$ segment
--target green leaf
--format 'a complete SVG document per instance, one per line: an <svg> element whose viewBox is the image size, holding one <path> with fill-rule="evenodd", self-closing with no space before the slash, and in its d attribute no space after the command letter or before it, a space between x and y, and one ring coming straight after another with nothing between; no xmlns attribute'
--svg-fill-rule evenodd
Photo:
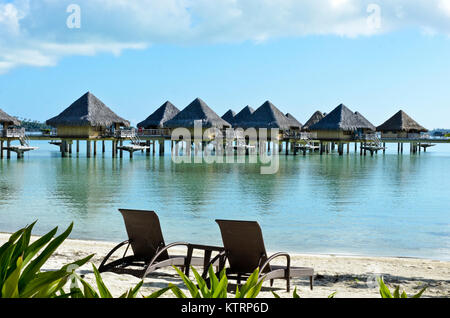
<svg viewBox="0 0 450 318"><path fill-rule="evenodd" d="M182 279L185 285L188 289L193 299L194 298L200 298L200 293L198 289L194 283L179 269L177 267L173 266L173 267L177 272Z"/></svg>
<svg viewBox="0 0 450 318"><path fill-rule="evenodd" d="M300 297L297 292L297 287L295 287L293 294L293 298L300 298Z"/></svg>
<svg viewBox="0 0 450 318"><path fill-rule="evenodd" d="M247 280L245 284L241 287L240 294L241 297L245 297L248 291L256 285L258 281L259 273L259 268L257 268L251 275Z"/></svg>
<svg viewBox="0 0 450 318"><path fill-rule="evenodd" d="M261 280L258 284L254 286L249 290L245 296L245 298L256 298L260 292L261 288L262 288L263 280Z"/></svg>
<svg viewBox="0 0 450 318"><path fill-rule="evenodd" d="M400 295L399 290L400 286L397 286L395 290L394 291L393 298L400 298Z"/></svg>
<svg viewBox="0 0 450 318"><path fill-rule="evenodd" d="M212 291L213 293L212 298L227 298L227 291L228 281L226 275L223 275L223 276L220 281L215 290L213 288Z"/></svg>
<svg viewBox="0 0 450 318"><path fill-rule="evenodd" d="M73 222L67 229L67 230L57 237L51 241L41 254L28 265L25 269L20 279L19 284L19 288L23 288L32 278L40 269L45 262L49 259L54 252L62 243L69 235L71 233L73 226Z"/></svg>
<svg viewBox="0 0 450 318"><path fill-rule="evenodd" d="M384 283L382 279L383 278L378 278L378 281L380 290L380 294L382 298L392 298L392 296L389 290L385 284Z"/></svg>
<svg viewBox="0 0 450 318"><path fill-rule="evenodd" d="M195 277L201 293L204 299L205 298L210 298L211 296L211 294L204 279L203 279L195 269L195 268L191 266L191 269L194 274Z"/></svg>
<svg viewBox="0 0 450 318"><path fill-rule="evenodd" d="M56 233L58 228L57 227L43 236L30 245L28 247L25 251L24 256L24 264L26 264L36 255L38 251L50 241Z"/></svg>
<svg viewBox="0 0 450 318"><path fill-rule="evenodd" d="M169 286L169 287L172 291L174 295L178 298L187 298L187 296L182 292L180 288L172 284L167 285Z"/></svg>
<svg viewBox="0 0 450 318"><path fill-rule="evenodd" d="M8 277L3 285L1 294L2 298L17 298L19 297L19 293L18 284L23 261L21 257L19 257L17 261L16 268L10 276Z"/></svg>
<svg viewBox="0 0 450 318"><path fill-rule="evenodd" d="M328 296L329 299L334 298L336 297L334 296L338 293L336 292L338 291L334 292Z"/></svg>
<svg viewBox="0 0 450 318"><path fill-rule="evenodd" d="M109 291L103 281L100 274L94 264L92 264L97 285L101 298L113 298L112 294Z"/></svg>
<svg viewBox="0 0 450 318"><path fill-rule="evenodd" d="M401 298L408 298L406 293L405 292L404 290L401 295Z"/></svg>
<svg viewBox="0 0 450 318"><path fill-rule="evenodd" d="M281 298L278 294L272 291L272 295L273 294L275 298Z"/></svg>
<svg viewBox="0 0 450 318"><path fill-rule="evenodd" d="M212 265L211 264L208 270L209 275L210 279L210 285L211 291L216 290L219 283L219 281L213 269Z"/></svg>
<svg viewBox="0 0 450 318"><path fill-rule="evenodd" d="M428 287L424 287L420 292L413 296L411 297L414 298L420 298L427 288Z"/></svg>
<svg viewBox="0 0 450 318"><path fill-rule="evenodd" d="M146 298L158 298L169 290L170 290L173 288L169 286L170 287L167 287L155 292L150 295L145 297Z"/></svg>

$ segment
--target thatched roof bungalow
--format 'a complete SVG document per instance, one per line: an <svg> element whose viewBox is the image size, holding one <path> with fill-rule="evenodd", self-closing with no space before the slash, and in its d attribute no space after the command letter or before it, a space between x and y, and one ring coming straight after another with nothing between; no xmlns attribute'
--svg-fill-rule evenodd
<svg viewBox="0 0 450 318"><path fill-rule="evenodd" d="M402 110L401 110L381 125L375 128L382 133L382 138L406 138L412 134L416 135L422 132L428 132L428 130L419 124L407 114Z"/></svg>
<svg viewBox="0 0 450 318"><path fill-rule="evenodd" d="M307 122L303 125L302 130L305 131L309 131L310 127L315 124L319 122L321 120L326 116L326 114L321 112L322 111L316 111Z"/></svg>
<svg viewBox="0 0 450 318"><path fill-rule="evenodd" d="M177 107L175 107L171 102L167 101L143 121L137 124L137 128L150 129L156 129L165 128L165 123L175 117L180 111Z"/></svg>
<svg viewBox="0 0 450 318"><path fill-rule="evenodd" d="M235 116L236 116L236 113L232 110L231 109L227 111L221 118L232 125L233 125Z"/></svg>
<svg viewBox="0 0 450 318"><path fill-rule="evenodd" d="M199 98L197 98L192 102L172 119L166 122L165 126L169 128L186 128L191 130L191 135L193 136L195 124L200 122L202 127L203 131L210 128L216 128L222 130L222 129L231 128L231 124L224 120L215 113L204 101ZM211 139L215 138L215 133L211 132L207 137Z"/></svg>
<svg viewBox="0 0 450 318"><path fill-rule="evenodd" d="M11 116L5 112L1 109L0 110L0 125L2 125L3 129L6 130L8 126L18 126L22 123L16 118Z"/></svg>
<svg viewBox="0 0 450 318"><path fill-rule="evenodd" d="M344 105L342 103L317 123L309 127L310 130L317 133L317 138L325 140L348 140L353 139L357 135L369 132L373 132L377 129L367 119L358 112L354 113Z"/></svg>
<svg viewBox="0 0 450 318"><path fill-rule="evenodd" d="M118 129L121 127L130 127L130 122L122 118L117 115L101 101L91 93L89 91L73 103L59 115L46 121L47 125L58 128L58 136L63 137L86 138L96 138L104 135L109 128Z"/></svg>
<svg viewBox="0 0 450 318"><path fill-rule="evenodd" d="M240 128L238 127L242 127L242 124L250 120L251 115L256 111L248 105L245 107L238 113L236 115L234 118L233 127Z"/></svg>
<svg viewBox="0 0 450 318"><path fill-rule="evenodd" d="M248 128L252 127L257 129L262 128L270 129L275 128L286 131L291 129L292 122L274 105L270 101L266 101L244 122L240 124L243 128Z"/></svg>
<svg viewBox="0 0 450 318"><path fill-rule="evenodd" d="M290 124L291 130L301 130L302 126L302 125L294 116L289 113L288 112L285 116L290 120Z"/></svg>

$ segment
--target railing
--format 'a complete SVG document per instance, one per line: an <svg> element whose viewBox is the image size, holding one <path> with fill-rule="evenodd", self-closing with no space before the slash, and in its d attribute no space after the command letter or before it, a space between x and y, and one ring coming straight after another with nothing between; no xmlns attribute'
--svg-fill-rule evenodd
<svg viewBox="0 0 450 318"><path fill-rule="evenodd" d="M11 128L9 129L3 130L2 136L5 138L21 138L25 136L25 128Z"/></svg>
<svg viewBox="0 0 450 318"><path fill-rule="evenodd" d="M316 139L317 137L317 133L315 132L303 132L291 131L287 131L285 132L284 133L284 138L294 139L307 140Z"/></svg>
<svg viewBox="0 0 450 318"><path fill-rule="evenodd" d="M154 136L170 136L170 129L165 128L167 129L162 128L164 129L142 129L137 131L137 136L143 137Z"/></svg>

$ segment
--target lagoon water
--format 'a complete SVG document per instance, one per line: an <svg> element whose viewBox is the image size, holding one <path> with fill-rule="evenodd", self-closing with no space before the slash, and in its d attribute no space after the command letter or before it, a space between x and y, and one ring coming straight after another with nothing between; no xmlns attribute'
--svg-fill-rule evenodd
<svg viewBox="0 0 450 318"><path fill-rule="evenodd" d="M450 260L450 145L439 145L429 149L428 153L396 155L396 145L391 145L387 153L364 157L353 153L340 157L335 153L329 155L281 156L279 173L272 175L260 175L260 164L174 164L169 153L164 157L148 157L138 152L131 161L126 152L123 159L111 159L109 143L106 155L88 159L81 153L70 158L61 158L57 148L45 142L31 142L41 149L25 155L24 160L0 160L0 232L11 232L38 219L35 234L42 234L55 226L61 229L74 222L72 238L120 241L127 238L119 208L147 209L156 211L160 218L166 242L181 241L209 244L221 244L219 229L214 220L218 218L231 219L257 220L261 225L268 250L304 253L320 253L415 257Z"/></svg>

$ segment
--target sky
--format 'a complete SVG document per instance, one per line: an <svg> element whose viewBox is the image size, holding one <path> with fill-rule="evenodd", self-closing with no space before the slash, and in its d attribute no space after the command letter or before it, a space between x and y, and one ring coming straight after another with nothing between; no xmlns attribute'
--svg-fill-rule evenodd
<svg viewBox="0 0 450 318"><path fill-rule="evenodd" d="M221 116L230 108L237 112L248 104L255 109L269 99L282 111L291 113L304 124L317 109L327 113L341 103L361 113L375 125L380 125L401 108L427 128L450 128L450 0L173 0L0 0L0 108L12 115L42 121L57 115L83 94L89 90L119 115L135 124L143 120L168 99L181 110L198 96Z"/></svg>

